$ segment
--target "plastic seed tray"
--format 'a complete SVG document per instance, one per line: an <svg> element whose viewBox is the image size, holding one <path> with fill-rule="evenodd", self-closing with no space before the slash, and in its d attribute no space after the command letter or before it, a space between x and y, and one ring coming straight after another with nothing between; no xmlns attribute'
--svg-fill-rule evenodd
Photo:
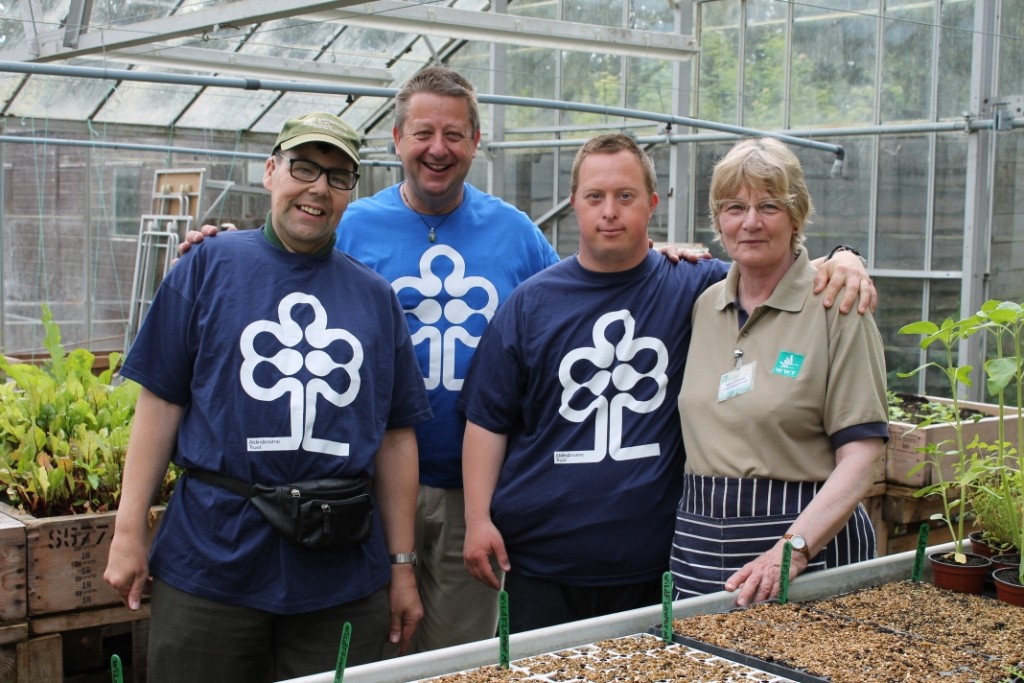
<svg viewBox="0 0 1024 683"><path fill-rule="evenodd" d="M650 634L636 634L571 648L512 662L507 670L494 665L422 680L418 683L491 683L514 682L575 683L665 683L672 682L703 683L800 683L800 681L761 670L677 643L666 644L661 638Z"/></svg>

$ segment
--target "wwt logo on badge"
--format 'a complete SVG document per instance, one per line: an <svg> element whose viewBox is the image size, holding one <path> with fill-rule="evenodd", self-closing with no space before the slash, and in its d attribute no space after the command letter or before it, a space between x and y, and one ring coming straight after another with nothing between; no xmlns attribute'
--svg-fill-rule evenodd
<svg viewBox="0 0 1024 683"><path fill-rule="evenodd" d="M772 372L777 375L793 378L798 376L804 361L804 356L802 355L786 351L781 351Z"/></svg>

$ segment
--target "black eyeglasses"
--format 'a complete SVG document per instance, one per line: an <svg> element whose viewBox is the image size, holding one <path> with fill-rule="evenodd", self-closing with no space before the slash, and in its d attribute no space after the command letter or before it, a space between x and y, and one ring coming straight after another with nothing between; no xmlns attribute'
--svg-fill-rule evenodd
<svg viewBox="0 0 1024 683"><path fill-rule="evenodd" d="M350 190L354 188L360 176L356 172L344 169L327 169L311 161L288 157L279 152L275 155L289 161L289 170L291 177L300 181L310 183L314 182L326 171L328 184L335 189L344 190Z"/></svg>

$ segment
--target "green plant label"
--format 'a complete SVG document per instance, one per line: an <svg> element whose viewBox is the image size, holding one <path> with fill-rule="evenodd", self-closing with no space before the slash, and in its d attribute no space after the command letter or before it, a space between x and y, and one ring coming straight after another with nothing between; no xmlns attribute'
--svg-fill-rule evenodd
<svg viewBox="0 0 1024 683"><path fill-rule="evenodd" d="M509 635L509 600L507 592L503 591L499 591L498 600L499 598L499 666L503 669L508 669L510 664Z"/></svg>

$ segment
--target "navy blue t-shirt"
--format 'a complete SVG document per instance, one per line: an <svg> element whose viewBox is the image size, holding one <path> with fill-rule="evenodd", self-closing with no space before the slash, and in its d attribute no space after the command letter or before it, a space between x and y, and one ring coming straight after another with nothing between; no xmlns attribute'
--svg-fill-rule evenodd
<svg viewBox="0 0 1024 683"><path fill-rule="evenodd" d="M724 277L729 267L720 261L674 264L652 251L638 267L618 274L586 271L574 256L525 281L497 311L477 350L459 402L469 420L491 431L508 435L508 448L491 504L492 519L503 536L513 568L524 574L582 586L621 585L657 578L667 568L676 504L680 495L684 460L677 404L690 337L692 304L703 290Z"/></svg>
<svg viewBox="0 0 1024 683"><path fill-rule="evenodd" d="M208 470L250 483L283 484L320 478L373 476L375 456L386 430L414 426L431 414L402 310L387 280L336 249L320 256L289 253L269 244L260 230L225 233L194 247L169 273L161 285L121 372L165 400L185 407L172 460L181 467ZM217 486L185 477L174 492L151 551L150 572L181 590L212 599L283 614L309 611L360 599L388 584L390 568L379 516L371 539L358 548L311 551L296 547L281 537L247 499Z"/></svg>

